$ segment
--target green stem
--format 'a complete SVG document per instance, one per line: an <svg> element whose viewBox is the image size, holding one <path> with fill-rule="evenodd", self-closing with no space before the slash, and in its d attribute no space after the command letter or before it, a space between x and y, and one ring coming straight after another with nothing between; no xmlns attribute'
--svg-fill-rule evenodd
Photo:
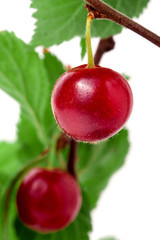
<svg viewBox="0 0 160 240"><path fill-rule="evenodd" d="M89 13L87 17L86 30L86 42L88 57L88 65L87 67L93 68L95 66L94 63L92 51L91 44L91 30L90 32L91 21L94 17L93 18L93 14Z"/></svg>
<svg viewBox="0 0 160 240"><path fill-rule="evenodd" d="M55 133L54 137L53 135L51 140L50 147L50 152L48 156L48 169L52 169L55 164L56 159L57 161L56 148L58 137Z"/></svg>

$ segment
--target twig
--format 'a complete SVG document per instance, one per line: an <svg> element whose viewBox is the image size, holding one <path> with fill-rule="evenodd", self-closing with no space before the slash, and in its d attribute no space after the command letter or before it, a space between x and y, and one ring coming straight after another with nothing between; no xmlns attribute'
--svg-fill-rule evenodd
<svg viewBox="0 0 160 240"><path fill-rule="evenodd" d="M76 141L72 139L70 143L70 149L68 158L67 169L70 174L74 177L76 178L76 168L77 156L78 142L76 142Z"/></svg>
<svg viewBox="0 0 160 240"><path fill-rule="evenodd" d="M157 46L160 47L160 37L154 33L147 29L141 25L137 23L125 15L114 9L110 6L100 0L86 0L87 3L86 8L88 11L93 13L95 18L105 18L113 21L135 32L151 42Z"/></svg>
<svg viewBox="0 0 160 240"><path fill-rule="evenodd" d="M62 132L58 138L57 141L56 148L56 152L60 152L59 151L64 149L69 143L70 145L71 139L72 138L68 137L68 135L66 133Z"/></svg>
<svg viewBox="0 0 160 240"><path fill-rule="evenodd" d="M100 40L94 57L94 62L95 64L99 64L100 61L104 53L109 51L113 49L115 45L115 43L113 39L113 37L108 37L110 38L102 39Z"/></svg>

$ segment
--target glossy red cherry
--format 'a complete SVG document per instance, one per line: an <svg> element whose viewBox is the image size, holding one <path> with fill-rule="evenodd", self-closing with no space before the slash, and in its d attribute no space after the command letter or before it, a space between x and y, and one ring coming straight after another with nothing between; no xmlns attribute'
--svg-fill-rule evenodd
<svg viewBox="0 0 160 240"><path fill-rule="evenodd" d="M17 205L18 214L22 222L31 229L42 233L46 233L50 232L57 231L64 228L72 222L76 217L80 209L81 203L81 194L80 189L75 179L68 173L59 169L49 170L42 168L35 168L30 171L27 174L24 178L18 190L16 199Z"/></svg>
<svg viewBox="0 0 160 240"><path fill-rule="evenodd" d="M116 133L123 127L131 113L133 102L132 92L126 79L121 75L113 70L96 65L94 68L86 68L86 65L82 65L65 72L57 81L53 90L51 102L54 115L57 122L64 131L73 138L80 141L89 142L93 142L107 139Z"/></svg>

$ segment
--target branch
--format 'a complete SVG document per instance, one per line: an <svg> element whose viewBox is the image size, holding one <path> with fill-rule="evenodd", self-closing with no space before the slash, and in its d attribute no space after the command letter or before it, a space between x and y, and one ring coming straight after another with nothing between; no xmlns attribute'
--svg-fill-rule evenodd
<svg viewBox="0 0 160 240"><path fill-rule="evenodd" d="M64 149L69 143L70 145L71 140L70 136L69 138L68 135L66 133L62 132L58 138L57 141L56 148L56 152L57 152Z"/></svg>
<svg viewBox="0 0 160 240"><path fill-rule="evenodd" d="M94 62L97 66L98 65L104 53L109 51L113 49L115 45L115 43L113 39L113 37L108 37L110 38L102 39L99 41L99 44L94 57Z"/></svg>
<svg viewBox="0 0 160 240"><path fill-rule="evenodd" d="M151 42L159 47L160 47L160 37L154 33L149 30L145 28L141 25L137 23L125 15L114 9L110 6L100 0L85 0L88 4L86 5L86 9L94 14L95 18L101 18L101 19L105 18L113 21L135 32Z"/></svg>
<svg viewBox="0 0 160 240"><path fill-rule="evenodd" d="M76 142L73 138L70 143L70 149L68 158L67 167L68 172L74 177L76 178L76 168L77 156L78 142Z"/></svg>

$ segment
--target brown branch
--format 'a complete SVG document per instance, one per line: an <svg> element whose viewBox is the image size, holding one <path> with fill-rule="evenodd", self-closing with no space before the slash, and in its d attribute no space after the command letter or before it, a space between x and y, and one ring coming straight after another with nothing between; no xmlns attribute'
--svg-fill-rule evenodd
<svg viewBox="0 0 160 240"><path fill-rule="evenodd" d="M97 66L99 64L102 57L104 53L109 51L113 49L115 45L115 43L113 39L113 37L108 37L110 38L102 39L99 41L99 44L94 57L94 62Z"/></svg>
<svg viewBox="0 0 160 240"><path fill-rule="evenodd" d="M71 140L70 136L69 138L68 135L66 133L62 132L58 138L57 140L56 147L56 152L57 152L64 149L69 143L70 145Z"/></svg>
<svg viewBox="0 0 160 240"><path fill-rule="evenodd" d="M101 18L101 19L105 18L113 21L131 30L140 35L151 42L159 47L160 47L160 37L154 33L147 29L141 25L137 23L125 15L114 9L110 6L100 0L85 0L88 4L86 5L86 9L94 14L95 18Z"/></svg>
<svg viewBox="0 0 160 240"><path fill-rule="evenodd" d="M78 142L76 142L73 138L70 143L70 149L68 158L67 169L70 174L74 177L76 178L76 168L77 156Z"/></svg>

